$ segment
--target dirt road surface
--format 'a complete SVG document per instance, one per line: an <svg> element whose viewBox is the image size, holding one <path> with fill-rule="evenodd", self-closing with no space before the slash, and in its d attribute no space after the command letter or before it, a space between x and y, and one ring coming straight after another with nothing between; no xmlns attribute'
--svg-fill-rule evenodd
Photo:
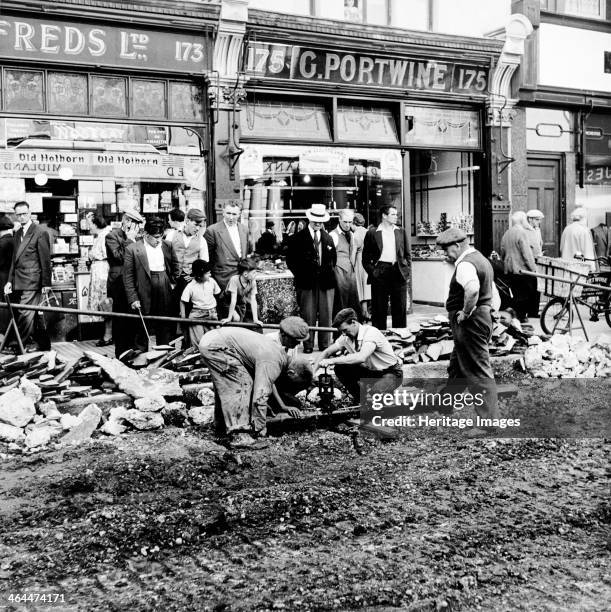
<svg viewBox="0 0 611 612"><path fill-rule="evenodd" d="M492 610L565 611L609 609L611 582L608 577L610 504L607 474L610 445L601 439L557 440L467 440L457 431L404 431L399 440L387 443L366 436L357 450L350 437L332 430L291 431L273 439L266 450L236 453L216 444L211 432L168 428L160 432L132 433L116 439L98 438L86 445L25 456L3 455L0 476L0 610L345 610L406 611ZM54 602L40 601L43 594L62 595ZM528 393L533 402L541 392L534 385ZM15 595L31 594L29 601L15 601ZM608 395L593 398L608 405ZM581 401L592 403L586 392Z"/></svg>

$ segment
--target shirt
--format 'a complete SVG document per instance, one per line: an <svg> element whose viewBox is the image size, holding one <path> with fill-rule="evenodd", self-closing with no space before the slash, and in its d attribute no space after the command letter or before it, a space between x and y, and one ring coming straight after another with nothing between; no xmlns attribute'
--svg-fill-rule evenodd
<svg viewBox="0 0 611 612"><path fill-rule="evenodd" d="M150 272L160 272L165 271L165 261L161 243L159 243L157 247L152 247L145 239L144 244L148 261Z"/></svg>
<svg viewBox="0 0 611 612"><path fill-rule="evenodd" d="M238 228L236 224L230 226L224 221L226 227L235 249L237 253L240 258L242 257L241 242Z"/></svg>
<svg viewBox="0 0 611 612"><path fill-rule="evenodd" d="M263 335L246 329L238 328L223 328L211 331L204 335L199 346L205 361L206 349L219 347L225 349L239 360L253 378L253 385L251 405L251 415L255 425L260 421L257 431L264 427L268 399L272 392L272 387L276 381L288 365L289 359L283 347L267 335ZM234 382L232 397L228 398L220 397L221 401L235 402L235 396L243 383L238 380Z"/></svg>
<svg viewBox="0 0 611 612"><path fill-rule="evenodd" d="M480 289L480 283L475 266L470 262L463 260L466 256L477 251L472 247L468 247L457 259L454 264L456 269L456 280L464 289L469 283L474 283L472 287L477 287L478 293ZM495 284L493 282L492 287L493 298L492 296L492 310L499 311L501 302L500 297Z"/></svg>
<svg viewBox="0 0 611 612"><path fill-rule="evenodd" d="M22 225L22 228L21 228L23 231L21 238L22 241L24 237L32 223L30 220L26 225Z"/></svg>
<svg viewBox="0 0 611 612"><path fill-rule="evenodd" d="M204 282L199 282L193 280L187 284L181 296L181 302L192 303L194 309L207 310L216 308L217 304L214 296L219 294L222 291L216 281L212 278Z"/></svg>
<svg viewBox="0 0 611 612"><path fill-rule="evenodd" d="M381 262L396 264L396 244L394 232L395 228L394 224L391 229L385 228L383 224L380 224L376 230L382 232L382 251L379 260Z"/></svg>
<svg viewBox="0 0 611 612"><path fill-rule="evenodd" d="M233 275L230 279L226 289L227 293L237 293L238 297L237 303L240 303L240 301L249 302L253 296L257 294L256 282L254 280L247 283L243 284L239 275Z"/></svg>
<svg viewBox="0 0 611 612"><path fill-rule="evenodd" d="M363 345L369 343L374 343L376 347L374 351L363 364L366 368L376 371L382 371L398 364L398 359L386 337L375 327L368 325L359 324L359 328L357 334L356 342L347 336L343 335L337 340L337 344L343 348L345 348L348 353L353 354L359 352Z"/></svg>

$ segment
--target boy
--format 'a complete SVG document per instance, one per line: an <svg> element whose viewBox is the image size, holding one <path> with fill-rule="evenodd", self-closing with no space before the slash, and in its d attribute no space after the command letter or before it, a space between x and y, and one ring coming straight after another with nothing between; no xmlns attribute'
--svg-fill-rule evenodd
<svg viewBox="0 0 611 612"><path fill-rule="evenodd" d="M192 305L188 317L189 319L218 320L215 295L220 294L221 290L218 284L211 276L211 266L209 262L197 258L192 265L192 273L193 279L187 285L182 293L180 305L181 317L185 318L187 305ZM189 339L191 346L197 347L202 337L212 327L204 325L189 325Z"/></svg>
<svg viewBox="0 0 611 612"><path fill-rule="evenodd" d="M238 274L230 278L225 292L226 298L229 302L228 316L220 321L223 323L245 321L247 307L249 304L252 312L252 320L254 323L261 324L258 318L257 291L256 284L254 277L256 270L256 263L250 259L241 259L238 263Z"/></svg>

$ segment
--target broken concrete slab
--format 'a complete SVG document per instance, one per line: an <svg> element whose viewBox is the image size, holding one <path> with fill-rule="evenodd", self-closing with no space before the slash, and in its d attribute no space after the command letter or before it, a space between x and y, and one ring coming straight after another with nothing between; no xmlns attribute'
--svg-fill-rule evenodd
<svg viewBox="0 0 611 612"><path fill-rule="evenodd" d="M164 420L160 413L152 412L145 412L135 409L129 409L126 413L124 418L137 429L142 430L156 429L164 426Z"/></svg>
<svg viewBox="0 0 611 612"><path fill-rule="evenodd" d="M115 436L119 435L123 433L127 430L127 427L116 420L107 420L100 429L101 432L110 435Z"/></svg>
<svg viewBox="0 0 611 612"><path fill-rule="evenodd" d="M50 427L46 427L42 428L34 429L27 433L25 440L25 445L29 448L33 448L37 447L46 446L50 442L54 432Z"/></svg>
<svg viewBox="0 0 611 612"><path fill-rule="evenodd" d="M33 418L36 412L34 402L30 397L25 396L21 390L15 388L0 396L0 422L17 427L23 427L29 423Z"/></svg>
<svg viewBox="0 0 611 612"><path fill-rule="evenodd" d="M163 408L167 406L167 403L163 397L147 397L143 398L139 398L134 401L135 408L144 412L160 412Z"/></svg>
<svg viewBox="0 0 611 612"><path fill-rule="evenodd" d="M59 420L61 418L61 414L58 409L56 403L52 400L46 400L38 403L38 410L45 418L50 419L55 419Z"/></svg>
<svg viewBox="0 0 611 612"><path fill-rule="evenodd" d="M20 380L19 388L25 396L31 398L34 403L36 403L40 401L42 397L42 391L35 383L30 380L24 375Z"/></svg>
<svg viewBox="0 0 611 612"><path fill-rule="evenodd" d="M89 439L98 426L102 417L102 411L96 404L90 404L78 416L80 423L74 427L66 434L62 438L62 443L78 443Z"/></svg>
<svg viewBox="0 0 611 612"><path fill-rule="evenodd" d="M214 406L193 406L188 412L188 414L194 424L200 426L204 426L212 424L214 421Z"/></svg>
<svg viewBox="0 0 611 612"><path fill-rule="evenodd" d="M178 382L178 375L171 371L169 376L163 369L149 369L138 372L127 366L117 359L106 357L97 353L85 351L84 355L95 364L101 367L122 391L135 398L147 397L182 396L182 390Z"/></svg>
<svg viewBox="0 0 611 612"><path fill-rule="evenodd" d="M215 402L215 395L213 389L208 387L204 387L198 392L197 396L202 406L214 406Z"/></svg>
<svg viewBox="0 0 611 612"><path fill-rule="evenodd" d="M17 427L3 423L0 423L0 440L6 442L20 442L25 439L25 435L22 428Z"/></svg>

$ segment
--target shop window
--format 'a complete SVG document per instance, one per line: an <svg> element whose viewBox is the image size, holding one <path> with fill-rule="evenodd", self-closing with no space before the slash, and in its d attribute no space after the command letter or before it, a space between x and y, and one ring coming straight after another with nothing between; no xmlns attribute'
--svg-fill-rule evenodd
<svg viewBox="0 0 611 612"><path fill-rule="evenodd" d="M444 107L411 107L405 106L406 118L406 143L413 146L421 146L429 148L440 147L452 147L466 149L478 149L481 145L480 137L481 133L481 120L479 112L475 110Z"/></svg>
<svg viewBox="0 0 611 612"><path fill-rule="evenodd" d="M399 140L393 115L390 109L355 106L338 106L337 113L337 134L338 140L350 142L367 142L379 144L398 144Z"/></svg>
<svg viewBox="0 0 611 612"><path fill-rule="evenodd" d="M87 110L88 92L87 75L65 73L49 72L47 78L47 85L48 107L49 112L61 114L86 114Z"/></svg>
<svg viewBox="0 0 611 612"><path fill-rule="evenodd" d="M204 97L202 88L191 83L175 82L170 82L170 111L172 120L203 121L203 111Z"/></svg>
<svg viewBox="0 0 611 612"><path fill-rule="evenodd" d="M402 211L402 159L399 150L311 146L243 144L244 152L240 160L245 216L248 220L249 239L253 247L263 231L266 221L274 221L279 242L306 224L305 211L314 203L325 203L331 214L330 229L336 224L337 211L343 208L350 208L364 215L367 224L378 224L378 209L385 204L392 204Z"/></svg>
<svg viewBox="0 0 611 612"><path fill-rule="evenodd" d="M44 111L43 72L16 70L5 70L5 109L9 111Z"/></svg>
<svg viewBox="0 0 611 612"><path fill-rule="evenodd" d="M242 137L249 138L267 138L271 135L279 139L295 139L331 142L331 134L329 116L325 106L321 104L286 102L257 101L246 106L242 112L245 116L245 121L242 122Z"/></svg>
<svg viewBox="0 0 611 612"><path fill-rule="evenodd" d="M611 20L611 0L540 0L542 9L567 15L594 19Z"/></svg>
<svg viewBox="0 0 611 612"><path fill-rule="evenodd" d="M474 192L473 175L479 171L479 167L474 165L472 153L453 151L422 150L410 152L410 173L412 201L412 235L416 237L415 245L421 245L425 252L429 248L434 249L434 238L448 227L458 227L473 236Z"/></svg>
<svg viewBox="0 0 611 612"><path fill-rule="evenodd" d="M126 79L118 77L102 77L94 76L91 78L92 88L92 109L94 115L105 116L118 116L122 117L127 115L127 108Z"/></svg>
<svg viewBox="0 0 611 612"><path fill-rule="evenodd" d="M166 115L166 100L165 83L162 81L153 81L137 79L132 79L131 86L132 116L136 118L164 118Z"/></svg>

